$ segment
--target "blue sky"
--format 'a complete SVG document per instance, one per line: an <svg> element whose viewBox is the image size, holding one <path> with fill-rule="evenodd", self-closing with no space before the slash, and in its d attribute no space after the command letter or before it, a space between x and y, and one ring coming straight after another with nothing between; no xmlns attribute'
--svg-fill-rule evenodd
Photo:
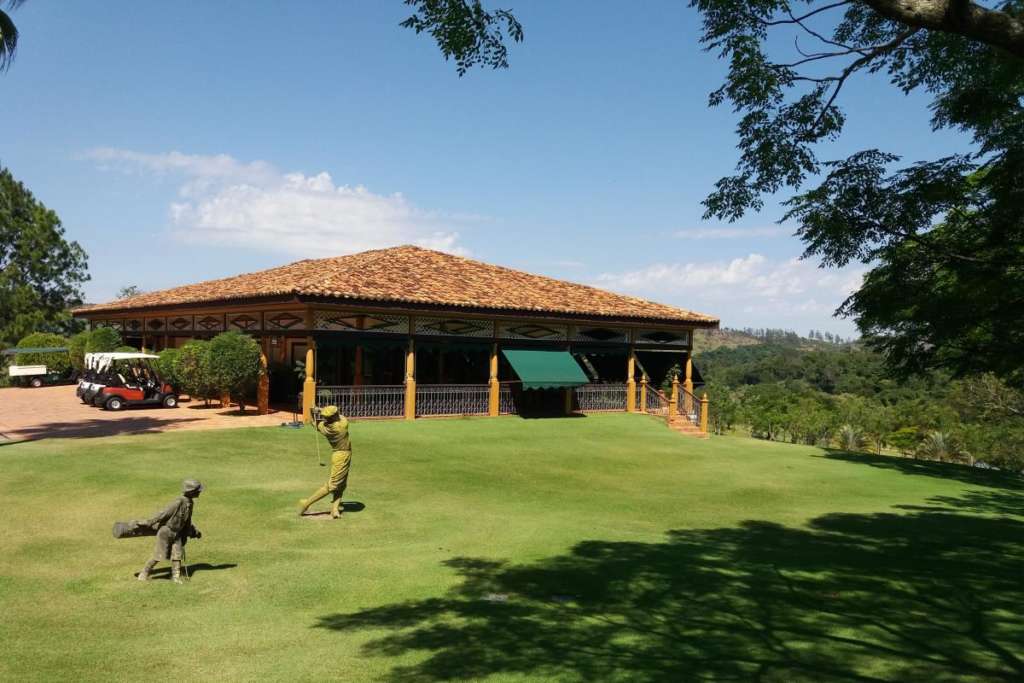
<svg viewBox="0 0 1024 683"><path fill-rule="evenodd" d="M409 12L400 0L353 2L46 2L32 0L13 13L22 36L16 63L0 80L1 163L60 215L70 238L80 241L91 257L87 300L109 300L123 284L150 290L279 265L288 261L411 242L442 248L487 261L608 288L718 315L726 326L813 328L853 335L853 323L831 318L831 312L860 280L861 267L826 272L799 258L802 244L776 223L781 214L776 202L734 224L701 221L701 200L736 161L734 118L727 109L708 109L707 94L721 82L724 65L698 47L698 16L681 1L636 3L505 0L490 5L513 8L525 27L525 42L511 49L509 71L476 70L460 78L430 40L397 26ZM931 133L925 99L904 96L880 81L859 80L845 89L842 102L851 120L842 139L826 150L831 157L874 146L916 160L964 143L950 134Z"/></svg>

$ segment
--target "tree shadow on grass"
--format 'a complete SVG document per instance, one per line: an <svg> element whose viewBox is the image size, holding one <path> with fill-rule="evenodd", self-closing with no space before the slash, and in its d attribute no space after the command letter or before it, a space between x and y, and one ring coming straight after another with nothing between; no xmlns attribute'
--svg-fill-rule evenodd
<svg viewBox="0 0 1024 683"><path fill-rule="evenodd" d="M910 475L918 475L957 480L965 483L1005 489L1024 490L1024 477L1010 473L958 464L861 453L854 453L838 450L826 449L825 458L870 466L899 472Z"/></svg>
<svg viewBox="0 0 1024 683"><path fill-rule="evenodd" d="M202 420L198 417L164 418L151 417L143 414L139 413L133 415L123 414L116 419L95 419L46 422L12 431L12 438L7 442L0 440L0 445L49 438L93 438L129 434L136 435L162 432L173 426Z"/></svg>
<svg viewBox="0 0 1024 683"><path fill-rule="evenodd" d="M945 496L935 496L928 499L929 505L924 506L906 505L897 505L898 509L918 511L949 511L950 508L974 513L1024 517L1024 493L1011 491L987 490L971 490L964 493L959 497Z"/></svg>
<svg viewBox="0 0 1024 683"><path fill-rule="evenodd" d="M364 655L383 657L412 656L418 663L395 665L389 679L433 681L519 674L548 679L656 681L723 680L752 681L939 681L964 680L1019 681L1024 675L1024 616L1024 522L929 511L917 514L825 515L801 530L753 520L734 528L670 532L661 543L586 541L566 554L523 566L466 557L445 562L462 578L445 596L320 617L316 627L342 632L373 630L376 637L364 646Z"/></svg>

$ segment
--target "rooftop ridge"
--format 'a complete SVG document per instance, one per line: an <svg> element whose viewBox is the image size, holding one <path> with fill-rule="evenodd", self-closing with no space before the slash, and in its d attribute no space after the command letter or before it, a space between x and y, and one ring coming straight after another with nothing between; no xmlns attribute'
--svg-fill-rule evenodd
<svg viewBox="0 0 1024 683"><path fill-rule="evenodd" d="M125 299L78 308L74 312L89 313L197 305L205 303L286 295L433 305L488 310L509 310L679 321L715 325L719 320L715 317L629 295L611 292L592 285L569 281L412 244L404 244L354 253L294 261L280 266L144 293Z"/></svg>

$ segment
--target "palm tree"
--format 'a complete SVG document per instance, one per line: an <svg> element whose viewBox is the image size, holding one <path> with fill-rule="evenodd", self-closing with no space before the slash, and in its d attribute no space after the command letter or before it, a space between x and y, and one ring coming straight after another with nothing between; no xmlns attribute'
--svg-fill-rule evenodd
<svg viewBox="0 0 1024 683"><path fill-rule="evenodd" d="M927 459L948 462L966 462L973 465L973 460L968 452L950 434L939 431L933 431L926 435L918 447L916 454Z"/></svg>
<svg viewBox="0 0 1024 683"><path fill-rule="evenodd" d="M16 9L26 0L6 0L8 11L0 10L0 72L6 71L14 60L19 35L17 29L8 12ZM0 0L0 7L4 6L4 0Z"/></svg>
<svg viewBox="0 0 1024 683"><path fill-rule="evenodd" d="M840 448L846 451L854 452L862 450L864 446L865 439L863 430L858 427L848 424L843 424L837 432L837 438Z"/></svg>

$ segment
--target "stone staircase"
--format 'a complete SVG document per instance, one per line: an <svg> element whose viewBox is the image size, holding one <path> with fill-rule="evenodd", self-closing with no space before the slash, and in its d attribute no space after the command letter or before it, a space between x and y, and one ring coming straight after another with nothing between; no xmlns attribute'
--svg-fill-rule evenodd
<svg viewBox="0 0 1024 683"><path fill-rule="evenodd" d="M700 431L699 427L683 416L676 415L668 419L667 424L669 428L682 434L696 438L703 439L708 439L709 435Z"/></svg>

